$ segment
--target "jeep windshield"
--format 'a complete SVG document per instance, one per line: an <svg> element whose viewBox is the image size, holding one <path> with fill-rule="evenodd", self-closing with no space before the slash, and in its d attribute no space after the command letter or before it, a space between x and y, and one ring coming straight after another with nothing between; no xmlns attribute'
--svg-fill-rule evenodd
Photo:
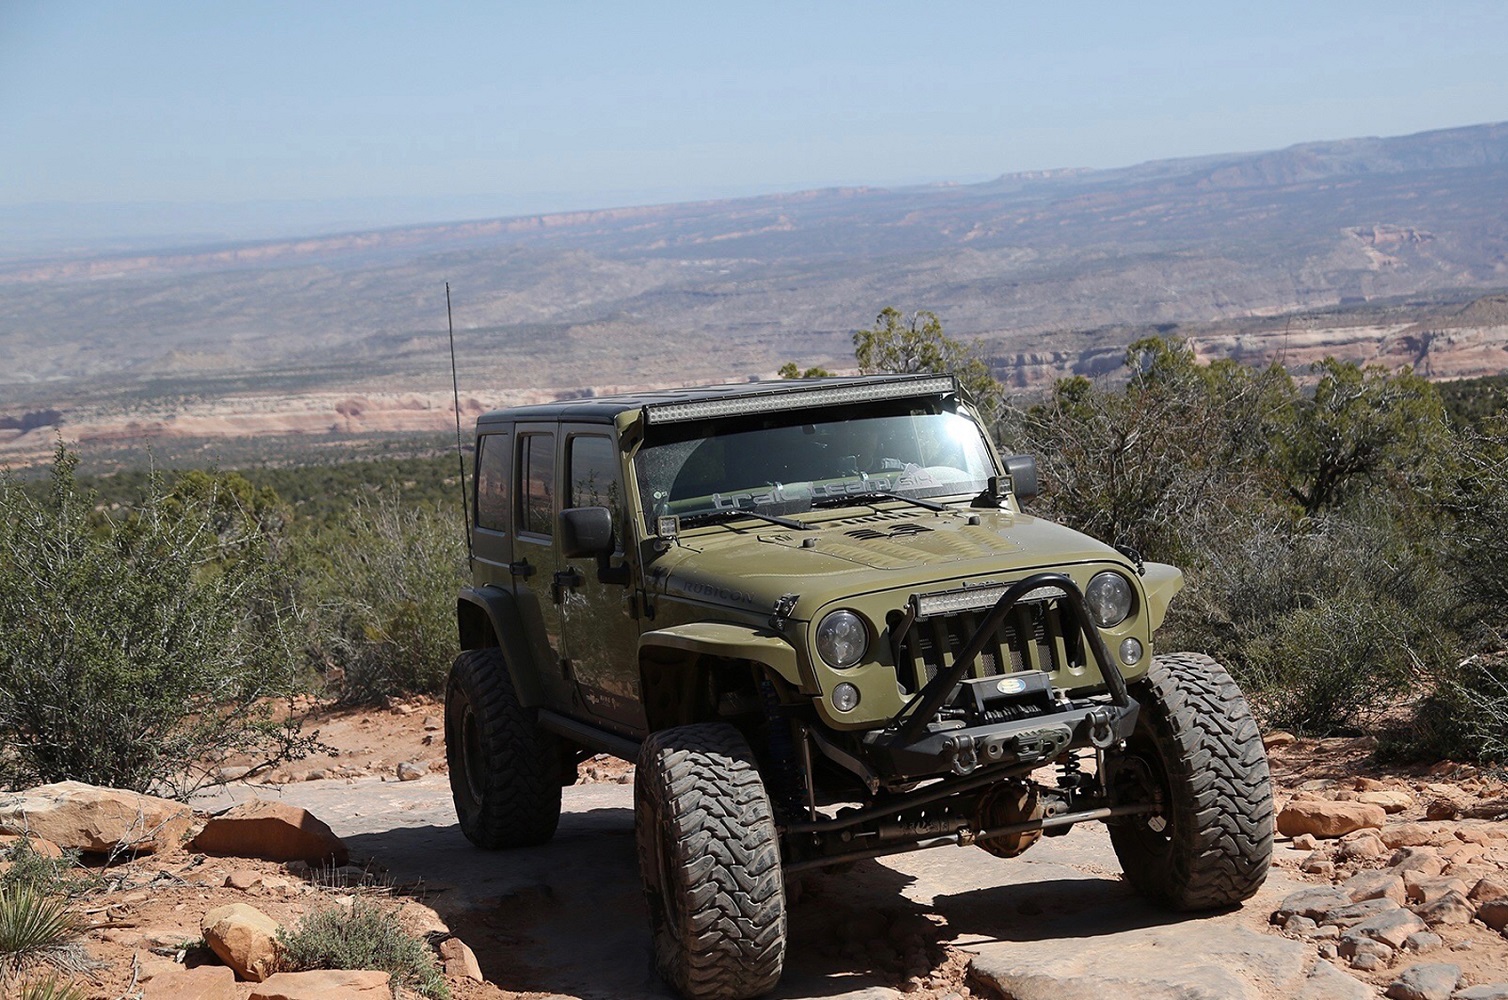
<svg viewBox="0 0 1508 1000"><path fill-rule="evenodd" d="M684 519L744 512L778 516L843 504L868 502L888 494L900 499L978 495L997 472L979 425L970 417L953 409L949 400L905 399L867 405L857 416L852 408L820 409L651 426L633 464L651 529L655 517L674 513Z"/></svg>

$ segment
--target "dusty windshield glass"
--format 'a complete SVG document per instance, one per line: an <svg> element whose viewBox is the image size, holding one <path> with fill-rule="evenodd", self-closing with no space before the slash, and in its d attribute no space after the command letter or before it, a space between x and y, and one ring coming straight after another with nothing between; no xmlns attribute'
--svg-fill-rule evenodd
<svg viewBox="0 0 1508 1000"><path fill-rule="evenodd" d="M649 519L669 513L684 516L723 511L751 510L784 515L841 502L843 497L884 491L919 498L979 493L996 472L977 423L934 402L918 409L915 399L904 406L841 416L814 411L756 418L728 419L655 428L635 459L636 476Z"/></svg>

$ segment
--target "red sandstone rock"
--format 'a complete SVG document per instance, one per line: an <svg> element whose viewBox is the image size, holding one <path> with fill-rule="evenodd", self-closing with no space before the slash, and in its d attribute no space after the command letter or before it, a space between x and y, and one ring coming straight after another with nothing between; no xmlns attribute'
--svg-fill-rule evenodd
<svg viewBox="0 0 1508 1000"><path fill-rule="evenodd" d="M1308 833L1320 838L1335 838L1354 831L1369 828L1381 828L1387 815L1381 806L1358 803L1308 799L1291 801L1280 813L1277 822L1278 831L1289 837Z"/></svg>
<svg viewBox="0 0 1508 1000"><path fill-rule="evenodd" d="M327 825L303 809L282 803L262 800L253 800L235 806L211 818L193 842L193 847L206 853L278 861L302 860L312 865L345 865L349 859L348 849Z"/></svg>

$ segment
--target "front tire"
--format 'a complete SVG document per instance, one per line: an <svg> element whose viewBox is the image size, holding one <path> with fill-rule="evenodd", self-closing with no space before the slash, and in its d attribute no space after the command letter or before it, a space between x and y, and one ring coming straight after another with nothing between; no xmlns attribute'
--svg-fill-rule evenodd
<svg viewBox="0 0 1508 1000"><path fill-rule="evenodd" d="M556 829L561 807L561 753L558 737L539 726L536 712L520 704L500 648L492 647L464 652L455 660L448 680L445 707L446 753L450 783L459 823L465 836L475 845L488 850L537 845L550 841Z"/></svg>
<svg viewBox="0 0 1508 1000"><path fill-rule="evenodd" d="M1109 824L1110 837L1128 882L1147 899L1176 910L1203 910L1230 907L1254 895L1265 880L1273 848L1273 804L1268 764L1258 727L1240 690L1223 666L1201 654L1181 653L1155 658L1146 677L1131 687L1142 708L1123 758L1113 764L1112 783L1141 797L1150 796L1161 805L1157 813L1129 816Z"/></svg>
<svg viewBox="0 0 1508 1000"><path fill-rule="evenodd" d="M769 799L747 743L738 731L725 723L678 726L652 734L641 747L635 779L636 829L640 866L650 914L656 964L664 980L688 1000L744 1000L773 988L782 973L786 934L786 909L778 840Z"/></svg>

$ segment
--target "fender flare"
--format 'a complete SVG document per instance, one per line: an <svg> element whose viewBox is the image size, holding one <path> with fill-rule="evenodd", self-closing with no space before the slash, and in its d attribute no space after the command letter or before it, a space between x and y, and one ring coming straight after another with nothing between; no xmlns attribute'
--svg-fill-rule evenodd
<svg viewBox="0 0 1508 1000"><path fill-rule="evenodd" d="M747 660L763 664L800 691L812 691L815 687L803 678L796 650L785 637L771 630L742 625L711 622L695 622L642 633L638 644L641 660L645 651L658 648L705 654L714 657Z"/></svg>
<svg viewBox="0 0 1508 1000"><path fill-rule="evenodd" d="M461 588L457 601L457 621L462 651L495 645L500 648L520 703L526 707L536 707L544 704L544 693L536 675L527 669L531 656L514 596L507 591L491 586L479 588ZM490 638L478 627L483 619L490 628Z"/></svg>
<svg viewBox="0 0 1508 1000"><path fill-rule="evenodd" d="M1159 628L1174 597L1182 588L1184 584L1183 573L1176 567L1165 563L1146 562L1142 583L1146 596L1150 627L1154 631Z"/></svg>

